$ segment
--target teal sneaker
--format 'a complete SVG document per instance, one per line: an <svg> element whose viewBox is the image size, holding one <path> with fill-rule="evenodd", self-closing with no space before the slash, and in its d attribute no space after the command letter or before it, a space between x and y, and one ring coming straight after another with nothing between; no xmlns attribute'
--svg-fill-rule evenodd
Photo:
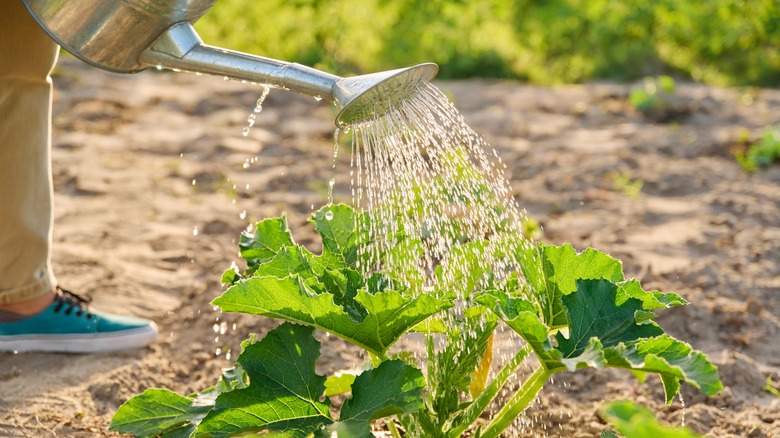
<svg viewBox="0 0 780 438"><path fill-rule="evenodd" d="M90 301L68 291L58 288L54 301L43 311L35 315L11 322L0 323L0 351L41 352L97 353L144 347L151 343L157 335L157 328L154 322L145 319L107 314L87 308Z"/></svg>

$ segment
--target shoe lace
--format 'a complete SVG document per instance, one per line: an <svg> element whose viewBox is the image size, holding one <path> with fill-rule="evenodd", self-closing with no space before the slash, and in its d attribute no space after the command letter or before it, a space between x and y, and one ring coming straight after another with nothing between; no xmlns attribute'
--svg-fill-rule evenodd
<svg viewBox="0 0 780 438"><path fill-rule="evenodd" d="M91 297L87 296L83 297L57 286L54 301L57 303L54 309L53 309L55 313L65 308L64 313L66 315L70 315L75 309L76 311L75 315L79 317L85 314L86 318L91 318L93 314L88 310L88 306L91 301Z"/></svg>

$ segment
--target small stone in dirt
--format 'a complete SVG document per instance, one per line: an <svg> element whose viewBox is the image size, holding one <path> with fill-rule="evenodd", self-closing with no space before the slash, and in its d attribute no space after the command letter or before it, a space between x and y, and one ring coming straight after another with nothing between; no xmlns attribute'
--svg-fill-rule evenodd
<svg viewBox="0 0 780 438"><path fill-rule="evenodd" d="M748 297L746 305L746 309L747 313L754 315L760 315L763 305L754 297Z"/></svg>
<svg viewBox="0 0 780 438"><path fill-rule="evenodd" d="M750 438L764 438L768 436L758 427L756 427L750 431L747 435Z"/></svg>

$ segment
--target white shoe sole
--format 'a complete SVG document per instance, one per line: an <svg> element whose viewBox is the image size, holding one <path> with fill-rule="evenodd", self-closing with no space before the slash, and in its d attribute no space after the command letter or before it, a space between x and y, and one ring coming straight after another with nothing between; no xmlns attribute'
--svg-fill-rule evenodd
<svg viewBox="0 0 780 438"><path fill-rule="evenodd" d="M150 344L156 337L158 332L155 323L135 329L114 332L87 334L69 334L0 336L0 351L29 352L87 353L110 352L144 347Z"/></svg>

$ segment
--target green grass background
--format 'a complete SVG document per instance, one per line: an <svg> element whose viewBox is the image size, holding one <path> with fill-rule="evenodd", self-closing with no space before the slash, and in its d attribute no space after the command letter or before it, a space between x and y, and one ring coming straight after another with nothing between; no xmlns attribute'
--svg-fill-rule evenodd
<svg viewBox="0 0 780 438"><path fill-rule="evenodd" d="M780 0L550 0L220 0L195 26L207 43L312 66L342 75L380 71L431 61L440 64L440 78L488 77L514 78L542 84L580 82L598 79L631 80L642 76L665 74L715 85L776 87L780 85Z"/></svg>

